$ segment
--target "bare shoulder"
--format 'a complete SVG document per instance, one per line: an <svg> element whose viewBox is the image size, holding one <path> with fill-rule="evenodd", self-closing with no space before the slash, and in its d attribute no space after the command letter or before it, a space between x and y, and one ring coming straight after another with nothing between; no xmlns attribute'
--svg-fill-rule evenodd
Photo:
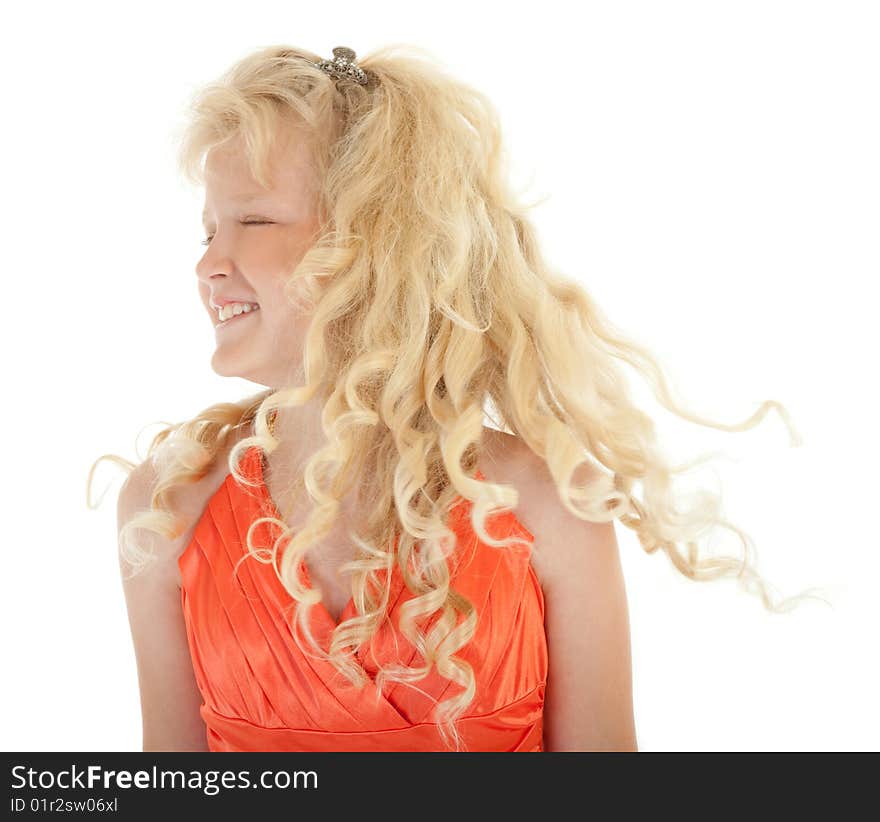
<svg viewBox="0 0 880 822"><path fill-rule="evenodd" d="M563 504L546 463L517 436L486 428L486 458L481 465L484 476L491 481L512 485L520 497L513 514L534 537L531 564L545 592L570 581L583 564L587 553L595 557L604 553L606 563L616 561L618 548L613 523L595 523L583 520L572 513ZM585 466L576 476L580 483L596 469Z"/></svg>
<svg viewBox="0 0 880 822"><path fill-rule="evenodd" d="M170 540L146 530L137 531L137 537L147 550L156 555L158 561L153 567L153 573L174 578L179 588L180 578L177 560L190 541L196 526L213 494L217 492L228 474L228 456L234 444L248 434L236 431L227 437L206 475L194 483L177 485L169 491L169 498L173 513L183 519L187 526L184 532L176 539ZM155 467L149 459L134 467L119 492L117 504L117 523L120 530L135 514L147 510L158 479Z"/></svg>

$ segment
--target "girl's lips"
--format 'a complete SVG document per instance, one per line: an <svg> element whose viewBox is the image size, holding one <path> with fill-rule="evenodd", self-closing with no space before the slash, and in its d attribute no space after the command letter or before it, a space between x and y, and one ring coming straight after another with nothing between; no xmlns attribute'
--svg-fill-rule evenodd
<svg viewBox="0 0 880 822"><path fill-rule="evenodd" d="M262 309L256 309L249 312L243 312L237 315L235 315L223 321L218 322L215 326L215 330L225 327L230 324L234 323L235 321L259 312L258 311Z"/></svg>

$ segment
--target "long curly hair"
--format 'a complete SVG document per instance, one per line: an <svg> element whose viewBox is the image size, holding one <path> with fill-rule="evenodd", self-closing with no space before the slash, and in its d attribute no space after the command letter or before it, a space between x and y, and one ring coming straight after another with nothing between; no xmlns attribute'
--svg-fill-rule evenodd
<svg viewBox="0 0 880 822"><path fill-rule="evenodd" d="M285 296L312 309L300 367L304 383L268 389L237 403L217 403L155 435L147 454L156 472L149 510L136 514L120 531L121 554L136 571L151 559L132 536L139 528L176 538L188 527L171 509L171 489L204 477L232 433L244 434L228 452L228 469L242 485L253 485L238 468L245 450L256 445L268 455L281 443L269 430L270 413L318 399L328 443L307 462L301 478L313 503L304 527L294 534L282 520L271 518L280 535L270 548L254 545L248 530L246 557L270 563L297 606L290 624L299 643L298 626L310 652L327 659L356 686L367 677L354 652L382 625L388 606L387 573L396 563L412 596L400 610L399 631L419 650L421 665L384 667L376 680L418 683L433 669L461 687L434 708L440 732L451 747L462 746L455 723L475 697L474 670L456 655L476 633L477 613L469 600L452 589L449 562L457 537L444 523L450 507L460 496L473 502L470 524L483 543L503 549L518 539L494 540L485 528L487 518L518 505L514 487L475 479L488 403L498 428L518 437L547 464L564 508L584 521L619 521L634 532L646 553L662 550L681 573L694 581L733 575L772 612L788 610L801 595L780 601L755 570L750 537L721 516L720 496L706 491L685 508L672 480L703 460L673 466L659 446L653 421L632 399L620 367L626 363L646 380L663 408L692 423L733 433L752 429L773 409L784 419L796 446L801 442L782 404L767 400L743 423L725 424L691 414L674 398L668 378L649 352L615 328L581 285L550 269L541 254L527 208L509 190L498 116L486 96L452 78L414 46L387 46L358 61L370 80L366 85L332 77L314 65L319 55L282 45L256 50L194 95L180 142L180 169L191 182L204 185L204 160L209 150L240 136L254 178L266 186L269 153L277 130L297 126L311 135L323 232L294 269L285 273ZM321 595L303 584L296 571L307 550L332 528L343 497L356 482L368 507L364 528L350 534L361 553L348 566L357 614L337 625L324 649L309 630L309 611ZM741 557L707 554L697 548L701 537L718 525L733 531L745 546ZM585 463L593 467L583 485L575 484L574 475ZM103 455L128 470L136 465L113 455Z"/></svg>

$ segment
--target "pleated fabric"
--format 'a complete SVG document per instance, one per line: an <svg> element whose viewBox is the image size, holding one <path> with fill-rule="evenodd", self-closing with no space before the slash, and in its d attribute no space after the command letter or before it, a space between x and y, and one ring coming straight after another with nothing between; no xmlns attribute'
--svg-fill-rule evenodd
<svg viewBox="0 0 880 822"><path fill-rule="evenodd" d="M433 719L434 704L460 692L462 687L434 671L415 685L386 681L381 693L374 678L381 664L419 664L422 656L397 628L400 607L412 597L396 565L390 576L389 618L356 655L370 678L362 689L350 684L330 663L303 652L292 636L291 619L295 603L270 566L250 556L236 564L246 552L246 529L260 516L280 516L263 481L262 451L256 447L246 450L240 464L241 473L258 484L256 489L244 486L230 474L209 502L179 560L183 612L196 681L204 699L200 711L207 727L208 748L213 751L448 751ZM479 616L475 636L457 655L471 665L476 677L476 696L457 726L467 751L542 751L542 718L548 665L543 593L529 561L534 536L508 511L490 517L486 527L494 539L516 536L528 544L495 549L479 540L469 522L470 501L458 497L446 523L458 536L458 546L449 561L452 586L473 602ZM311 610L311 628L324 649L337 623L320 602ZM267 522L255 526L251 543L269 549L280 530ZM352 599L339 617L341 622L357 613ZM307 587L312 586L304 561L298 568Z"/></svg>

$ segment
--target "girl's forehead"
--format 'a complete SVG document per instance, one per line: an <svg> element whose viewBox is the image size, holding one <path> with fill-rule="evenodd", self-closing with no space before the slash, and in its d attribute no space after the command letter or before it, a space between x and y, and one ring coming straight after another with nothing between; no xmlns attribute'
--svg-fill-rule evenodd
<svg viewBox="0 0 880 822"><path fill-rule="evenodd" d="M243 150L225 146L216 147L208 153L205 163L205 184L217 190L225 189L229 196L242 197L271 194L280 192L288 196L307 191L312 181L312 171L308 146L302 142L296 143L291 141L283 145L284 150L276 146L267 156L264 171L268 188L264 188L254 177L250 159Z"/></svg>
<svg viewBox="0 0 880 822"><path fill-rule="evenodd" d="M283 180L279 180L274 172L274 168L270 168L268 178L269 187L264 189L253 176L248 159L243 152L217 148L211 150L207 156L205 164L205 179L206 197L209 191L227 200L246 201L262 197L270 197L283 189Z"/></svg>
<svg viewBox="0 0 880 822"><path fill-rule="evenodd" d="M224 183L228 181L239 184L239 186L256 187L256 182L252 176L248 159L243 151L230 149L225 147L217 147L210 150L206 157L205 164L205 174L206 182Z"/></svg>

